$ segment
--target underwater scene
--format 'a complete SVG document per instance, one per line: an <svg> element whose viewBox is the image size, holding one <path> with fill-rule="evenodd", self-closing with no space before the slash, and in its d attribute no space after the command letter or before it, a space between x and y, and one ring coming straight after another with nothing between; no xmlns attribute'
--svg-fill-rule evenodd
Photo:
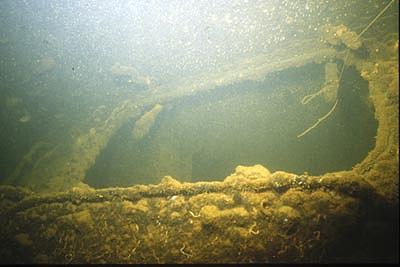
<svg viewBox="0 0 400 267"><path fill-rule="evenodd" d="M1 0L0 8L0 264L149 263L399 263L399 0L200 0L99 1Z"/></svg>

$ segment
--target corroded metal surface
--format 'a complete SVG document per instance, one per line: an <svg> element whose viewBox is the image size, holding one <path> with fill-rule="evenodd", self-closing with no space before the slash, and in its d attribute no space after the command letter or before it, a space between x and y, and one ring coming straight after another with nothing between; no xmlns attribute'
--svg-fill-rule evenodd
<svg viewBox="0 0 400 267"><path fill-rule="evenodd" d="M398 261L398 155L398 52L394 47L374 41L364 43L369 51L368 58L359 58L355 52L350 52L348 66L355 66L363 78L369 82L370 95L379 124L375 147L362 162L349 171L330 173L317 177L279 172L271 173L262 166L245 167L239 166L234 173L222 182L181 183L168 176L158 185L142 185L126 188L93 189L79 182L79 176L62 192L38 194L23 188L8 186L0 186L0 234L0 262L71 263L171 263L284 262L307 262ZM175 89L142 99L144 105L160 103L187 94L197 88L209 88L218 84L234 82L238 70L231 70L210 78L206 85L196 82L202 78L184 81ZM301 66L310 61L322 62L335 57L343 59L344 53L326 45L326 50L282 59L277 63L254 63L260 74L252 77L260 77L269 72L296 66ZM99 137L102 141L72 153L73 157L81 156L82 164L81 173L92 164L100 150L108 141ZM128 114L123 112L121 117L115 116L116 123L105 124L108 138ZM98 129L87 134L97 135Z"/></svg>
<svg viewBox="0 0 400 267"><path fill-rule="evenodd" d="M1 187L2 222L0 254L3 262L76 263L169 263L286 262L337 261L339 256L351 261L351 255L341 249L344 244L338 240L345 240L347 249L358 246L361 239L347 236L349 232L358 233L363 226L363 220L375 214L376 210L367 211L366 205L371 202L380 207L386 206L384 200L380 200L372 186L358 177L329 175L322 177L298 176L283 172L270 173L260 165L251 167L239 166L234 173L222 182L182 183L166 176L160 184L153 185L103 189L75 188L63 193L55 193L39 196L27 191L7 186Z"/></svg>

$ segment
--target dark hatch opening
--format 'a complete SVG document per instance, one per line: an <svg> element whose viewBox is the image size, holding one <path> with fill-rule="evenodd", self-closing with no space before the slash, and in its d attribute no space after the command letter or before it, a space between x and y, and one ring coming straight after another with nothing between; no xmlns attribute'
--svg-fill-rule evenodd
<svg viewBox="0 0 400 267"><path fill-rule="evenodd" d="M132 137L133 121L127 123L115 134L87 174L85 182L94 187L125 186L140 184L158 183L163 176L170 175L182 181L221 180L232 172L237 165L247 165L262 164L272 171L281 170L300 174L307 171L312 176L334 171L348 170L363 159L374 146L377 127L373 107L369 100L368 84L353 67L347 67L344 73L338 93L339 101L335 110L327 120L301 138L296 137L330 110L332 105L319 96L305 106L300 101L304 96L318 91L324 82L324 64L308 64L299 68L293 68L270 74L262 81L246 81L185 97L164 105L148 135L136 142Z"/></svg>

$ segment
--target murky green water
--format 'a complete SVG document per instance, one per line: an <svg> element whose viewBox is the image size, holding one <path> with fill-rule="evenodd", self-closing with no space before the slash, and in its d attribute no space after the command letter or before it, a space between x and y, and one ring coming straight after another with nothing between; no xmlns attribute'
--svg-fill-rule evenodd
<svg viewBox="0 0 400 267"><path fill-rule="evenodd" d="M0 0L0 263L288 263L398 262L398 126L398 72L399 0L164 0L100 1ZM225 182L201 183L197 181L220 181Z"/></svg>
<svg viewBox="0 0 400 267"><path fill-rule="evenodd" d="M364 158L374 145L377 124L368 97L367 84L354 69L346 69L340 82L338 105L334 113L318 127L302 138L296 137L331 109L332 105L317 97L310 106L299 103L305 95L318 91L324 82L324 64L310 64L297 68L291 68L270 74L263 80L253 81L244 79L189 94L177 95L165 102L160 102L162 109L141 140L132 139L132 131L139 116L125 118L111 129L100 131L118 106L127 100L140 106L145 103L141 115L150 110L160 95L179 86L195 77L201 77L199 84L207 82L207 77L229 68L230 64L261 55L272 55L279 48L301 43L306 40L319 40L320 28L324 25L346 25L349 30L359 33L390 1L232 1L192 2L188 1L78 2L54 2L42 1L1 1L0 6L0 121L0 176L2 182L29 185L41 181L45 183L61 173L96 186L114 186L141 183L156 183L166 174L184 181L219 180L230 174L237 165L263 164L272 171L284 170L296 173L322 174L326 172L349 169ZM365 40L373 36L386 42L393 42L398 34L396 3L365 33ZM73 154L84 140L82 135L95 140L83 149L82 156L86 160L78 175L74 168ZM344 64L341 60L335 60L339 68ZM244 62L243 69L252 72Z"/></svg>

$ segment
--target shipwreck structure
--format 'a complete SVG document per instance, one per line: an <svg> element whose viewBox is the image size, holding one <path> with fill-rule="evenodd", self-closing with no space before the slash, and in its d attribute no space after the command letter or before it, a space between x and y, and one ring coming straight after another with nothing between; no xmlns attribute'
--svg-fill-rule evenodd
<svg viewBox="0 0 400 267"><path fill-rule="evenodd" d="M398 83L398 42L381 42L376 39L364 39L343 26L323 26L319 38L297 43L288 43L273 52L233 62L214 73L203 73L144 91L136 99L124 101L103 119L95 121L79 136L55 147L37 144L4 185L0 186L0 262L5 263L236 263L267 262L311 262L398 261L398 182L399 178ZM268 166L239 166L223 181L188 183L167 176L157 185L137 185L125 188L92 188L83 182L87 172L115 132L129 119L137 122L133 134L139 141L148 131L151 124L146 118L156 116L169 101L204 90L217 90L218 86L233 84L246 80L262 80L268 74L292 68L301 68L308 63L325 65L327 89L322 89L321 98L312 101L325 101L327 105L334 105L340 81L340 72L352 66L368 83L369 95L374 107L378 126L375 146L364 159L350 170L328 173L318 176L292 174L284 171L269 172ZM369 53L360 55L359 49L363 49Z"/></svg>

